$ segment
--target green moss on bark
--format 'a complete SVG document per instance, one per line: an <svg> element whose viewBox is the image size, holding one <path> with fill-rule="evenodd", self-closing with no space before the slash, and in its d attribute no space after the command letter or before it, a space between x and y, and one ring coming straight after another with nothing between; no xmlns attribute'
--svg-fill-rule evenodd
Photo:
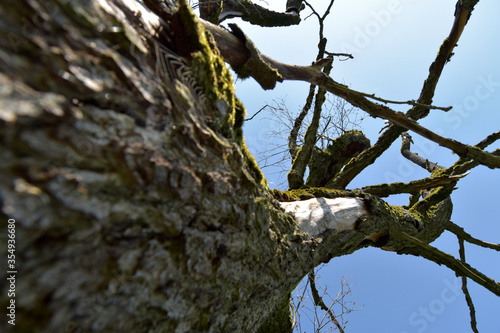
<svg viewBox="0 0 500 333"><path fill-rule="evenodd" d="M309 165L310 172L307 180L306 185L314 187L320 187L324 186L337 175L344 166L354 157L370 146L370 141L363 133L357 130L350 131L347 131L331 142L326 149L322 150L316 147L313 150L312 156Z"/></svg>
<svg viewBox="0 0 500 333"><path fill-rule="evenodd" d="M271 191L272 195L278 200L287 202L294 201L305 200L317 197L333 198L344 197L363 197L363 194L358 193L344 190L331 189L322 187L316 187L312 188L305 188L286 191L280 191L275 189Z"/></svg>
<svg viewBox="0 0 500 333"><path fill-rule="evenodd" d="M291 333L293 329L292 326L292 319L290 307L290 303L291 293L289 293L284 298L277 306L273 313L271 314L261 326L257 332L260 333Z"/></svg>
<svg viewBox="0 0 500 333"><path fill-rule="evenodd" d="M257 163L249 152L244 140L242 128L246 112L242 103L236 98L231 74L220 55L211 35L202 26L188 4L182 0L178 13L187 35L191 36L190 40L196 45L186 48L195 50L190 55L190 68L196 82L203 90L210 119L209 125L212 129L238 144L243 155L245 164L248 170L257 183L267 187L267 183Z"/></svg>

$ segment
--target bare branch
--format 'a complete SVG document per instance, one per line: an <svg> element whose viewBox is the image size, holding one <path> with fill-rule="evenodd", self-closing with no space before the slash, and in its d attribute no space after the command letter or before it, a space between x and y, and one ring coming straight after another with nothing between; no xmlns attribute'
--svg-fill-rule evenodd
<svg viewBox="0 0 500 333"><path fill-rule="evenodd" d="M302 294L297 298L299 299L297 305L296 305L292 302L291 301L292 315L292 327L294 328L297 324L298 320L297 319L297 311L298 311L300 307L302 302L304 301L307 288L309 282L306 282L306 284L302 290Z"/></svg>
<svg viewBox="0 0 500 333"><path fill-rule="evenodd" d="M385 99L378 97L377 97L373 94L369 94L360 92L363 96L382 102L386 104L401 104L399 105L405 104L415 106L423 107L429 109L435 109L444 111L448 111L452 109L452 107L451 106L447 107L442 107L430 105L419 103L413 100L403 101L397 101Z"/></svg>
<svg viewBox="0 0 500 333"><path fill-rule="evenodd" d="M335 324L339 331L339 332L344 333L344 331L342 327L336 318L331 308L327 307L319 293L316 287L316 282L314 270L313 270L309 273L308 278L315 305L320 307L323 310L329 315L331 321Z"/></svg>
<svg viewBox="0 0 500 333"><path fill-rule="evenodd" d="M371 194L376 195L380 197L386 197L390 195L396 194L407 193L414 193L419 191L428 189L456 182L467 175L469 173L466 174L449 176L449 175L440 176L436 177L431 177L407 183L398 182L398 183L384 184L362 187L353 191L358 191Z"/></svg>
<svg viewBox="0 0 500 333"><path fill-rule="evenodd" d="M352 54L344 53L334 53L325 51L325 52L328 56L335 57L344 57L347 59L340 59L340 61L346 61L344 60L354 59L353 55Z"/></svg>
<svg viewBox="0 0 500 333"><path fill-rule="evenodd" d="M218 24L228 18L235 17L239 17L243 20L256 25L267 27L287 26L299 24L301 20L299 16L286 14L286 13L273 11L259 5L251 1L245 0L199 0L200 15L202 18L215 24Z"/></svg>
<svg viewBox="0 0 500 333"><path fill-rule="evenodd" d="M468 307L469 307L471 320L471 328L473 332L478 333L477 327L477 323L476 318L474 305L471 297L467 287L467 278L464 276L462 276L462 290L465 296ZM462 263L466 263L464 242L462 238L458 237L459 243L459 251L460 259Z"/></svg>
<svg viewBox="0 0 500 333"><path fill-rule="evenodd" d="M406 131L402 135L402 143L401 152L403 156L412 162L425 169L430 172L432 172L437 169L442 169L442 167L437 164L430 161L420 156L416 153L410 152L410 147L413 142L411 137Z"/></svg>
<svg viewBox="0 0 500 333"><path fill-rule="evenodd" d="M251 120L258 114L270 105L267 104L264 106L256 112L250 117L245 119L245 121L249 121Z"/></svg>
<svg viewBox="0 0 500 333"><path fill-rule="evenodd" d="M293 128L290 132L289 141L289 149L292 162L295 158L298 150L297 144L297 140L298 134L303 122L309 111L312 105L316 88L316 86L311 83L309 90L308 96L307 96L305 105L303 107L301 112L294 122Z"/></svg>
<svg viewBox="0 0 500 333"><path fill-rule="evenodd" d="M410 254L416 256L420 256L426 259L434 262L440 265L444 265L454 271L457 276L466 276L493 293L498 296L500 296L500 284L477 270L466 263L463 263L452 256L443 252L436 248L418 239L403 232L398 232L398 236L408 241L415 246L411 247L408 247L398 250L398 254Z"/></svg>
<svg viewBox="0 0 500 333"><path fill-rule="evenodd" d="M474 244L485 248L494 249L492 250L500 251L500 244L496 244L482 241L478 239L473 237L462 228L451 221L450 221L446 227L446 231L447 230L451 232L461 239L462 239L472 244Z"/></svg>
<svg viewBox="0 0 500 333"><path fill-rule="evenodd" d="M441 136L425 128L403 114L384 106L370 101L364 96L368 94L358 92L336 82L325 74L316 66L303 66L287 65L276 61L258 52L240 30L236 26L232 26L238 36L239 43L234 43L234 37L231 47L227 48L227 44L229 32L214 35L223 56L229 63L233 56L228 54L228 49L232 53L236 50L249 56L243 63L248 64L250 59L254 58L251 62L253 70L247 75L253 75L264 88L274 88L273 80L300 80L321 86L326 90L345 99L355 106L359 107L373 116L387 119L398 125L411 130L439 144L452 150L458 154L471 158L489 167L495 168L500 167L500 157L488 153L481 150ZM210 31L214 30L218 33L222 32L207 22L204 22L205 27ZM418 103L426 106L415 106L428 109L428 105L419 99ZM269 75L264 73L272 73L271 69L277 71L278 75ZM225 42L218 43L222 35ZM250 56L246 47L250 47ZM255 77L255 73L260 73L259 77ZM451 31L459 28L455 27Z"/></svg>

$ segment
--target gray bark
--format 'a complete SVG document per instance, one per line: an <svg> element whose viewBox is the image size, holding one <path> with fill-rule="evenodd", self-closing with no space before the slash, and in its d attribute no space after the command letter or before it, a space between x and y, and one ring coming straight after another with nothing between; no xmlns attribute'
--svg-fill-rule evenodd
<svg viewBox="0 0 500 333"><path fill-rule="evenodd" d="M285 213L269 191L245 146L241 134L243 111L234 94L230 76L217 52L187 8L177 12L177 4L168 1L154 8L164 16L161 20L138 2L128 0L92 1L34 1L18 2L7 0L0 3L0 72L0 195L2 220L16 219L16 331L129 332L254 332L281 301L313 267L336 256L347 254L382 239L391 250L403 246L389 237L394 227L414 236L424 235L422 223L412 215L392 208L376 197L361 194L343 193L337 196L357 196L366 206L366 213L359 217L355 228L338 232L334 228L313 237L303 233L292 216ZM430 235L420 237L427 242L443 229L451 213L450 201L445 199L439 224ZM6 304L6 294L2 292L1 303Z"/></svg>

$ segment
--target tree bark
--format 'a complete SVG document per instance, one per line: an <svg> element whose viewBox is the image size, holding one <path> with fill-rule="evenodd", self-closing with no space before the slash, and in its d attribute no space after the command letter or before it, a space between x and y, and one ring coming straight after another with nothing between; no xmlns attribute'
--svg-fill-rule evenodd
<svg viewBox="0 0 500 333"><path fill-rule="evenodd" d="M390 238L402 231L427 242L440 235L451 213L451 201L446 197L428 204L437 207L432 216L416 215L390 206L370 194L325 190L274 194L285 201L324 197L355 197L361 206L352 228L339 231L330 225L320 234L307 235L291 214L287 214L271 194L242 137L243 107L234 95L232 79L214 43L185 2L143 1L155 12L132 0L88 1L37 1L17 2L10 0L0 2L0 55L0 144L1 158L0 195L3 218L16 220L16 331L199 332L255 332L297 284L317 264L372 244L396 251L411 243ZM428 220L437 221L426 235ZM8 304L3 292L0 304Z"/></svg>

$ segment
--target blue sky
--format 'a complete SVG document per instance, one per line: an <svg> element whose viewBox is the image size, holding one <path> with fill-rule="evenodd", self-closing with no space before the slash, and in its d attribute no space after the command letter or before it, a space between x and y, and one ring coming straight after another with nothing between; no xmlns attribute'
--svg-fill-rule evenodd
<svg viewBox="0 0 500 333"><path fill-rule="evenodd" d="M394 100L417 99L428 69L444 39L452 27L455 0L336 0L325 28L329 52L352 52L355 59L343 62L335 61L332 75L336 81L347 83L351 88ZM359 251L352 255L334 259L322 269L320 283L328 284L330 293L336 294L342 276L350 279L353 301L364 309L349 315L348 332L394 332L398 333L429 332L470 332L468 308L460 291L460 282L450 270L420 258L398 255L372 248ZM460 40L450 63L446 66L436 91L434 105L455 107L449 112L436 111L420 122L439 134L473 145L500 127L500 39L499 0L480 0ZM497 212L500 171L479 167L460 182L452 197L454 205L452 220L474 236L489 242L500 243L500 219ZM263 53L283 62L304 65L310 64L316 58L318 37L316 18L311 17L295 27L271 28L254 27L239 20L234 20ZM271 91L263 91L252 79L236 82L236 91L250 115L275 99L283 98L289 110L297 113L305 100L309 85L301 82L283 82ZM350 188L392 181L407 181L428 176L424 170L407 162L399 153L400 140L388 152L350 184ZM468 284L477 312L479 332L500 332L500 299L473 282ZM260 114L244 126L244 133L251 152L266 149L269 139L268 134L275 126L269 114ZM500 253L468 245L465 250L469 263L500 282ZM420 155L444 166L450 166L457 158L448 151L413 134L414 148ZM453 255L458 254L458 241L446 232L433 245ZM384 121L367 118L361 126L373 143ZM263 169L271 188L282 182L273 169ZM268 7L278 11L284 11L286 0L269 2ZM407 196L399 196L388 200L392 204L407 204ZM311 1L320 11L327 1ZM396 110L406 111L405 106L394 106ZM304 17L311 12L306 9L300 16ZM498 143L489 149L499 148Z"/></svg>

